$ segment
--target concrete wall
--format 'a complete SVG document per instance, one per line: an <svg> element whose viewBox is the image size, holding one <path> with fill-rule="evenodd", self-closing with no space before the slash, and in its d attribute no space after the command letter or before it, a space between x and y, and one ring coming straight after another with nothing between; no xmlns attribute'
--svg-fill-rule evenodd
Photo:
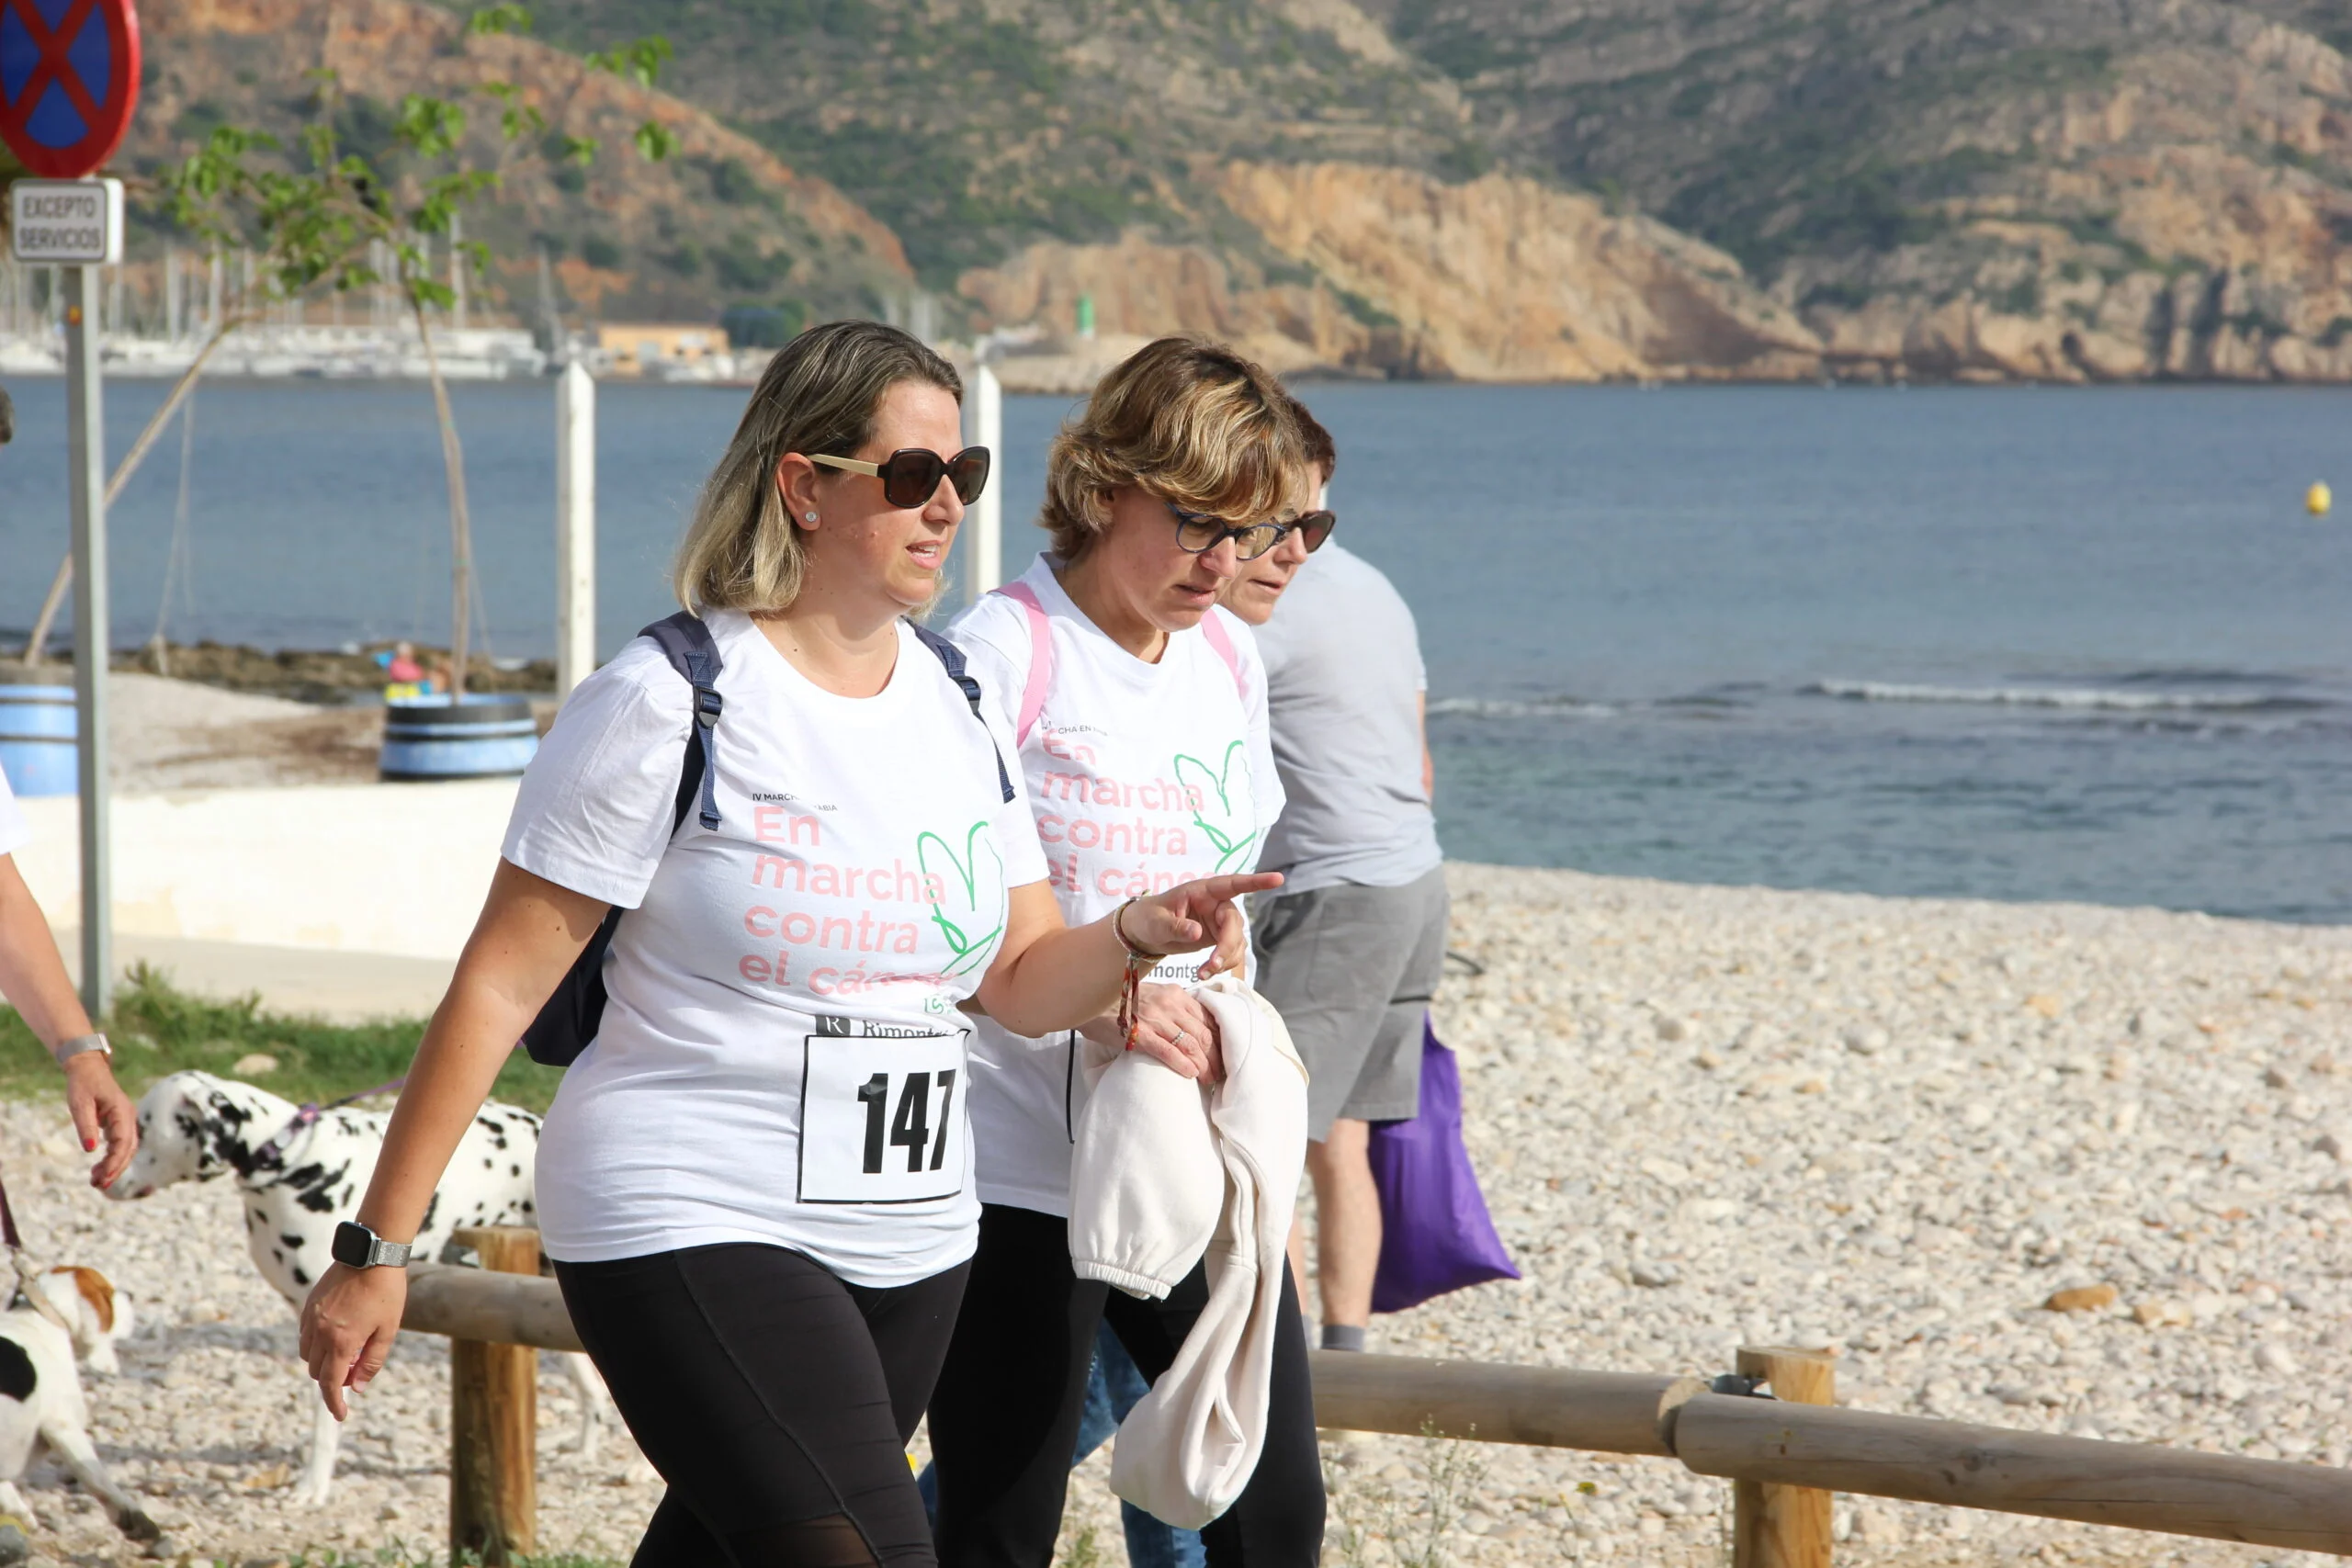
<svg viewBox="0 0 2352 1568"><path fill-rule="evenodd" d="M121 933L454 960L471 929L491 880L517 785L509 779L456 784L266 788L117 797L112 806L115 929ZM23 801L36 837L15 858L53 926L74 926L80 920L77 817L73 797Z"/></svg>

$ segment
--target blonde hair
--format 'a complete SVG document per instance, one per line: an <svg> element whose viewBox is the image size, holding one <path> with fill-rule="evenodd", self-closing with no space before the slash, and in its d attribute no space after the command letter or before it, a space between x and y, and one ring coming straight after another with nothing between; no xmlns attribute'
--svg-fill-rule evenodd
<svg viewBox="0 0 2352 1568"><path fill-rule="evenodd" d="M1097 385L1085 408L1059 431L1051 447L1040 525L1049 532L1055 552L1068 562L1080 558L1108 526L1110 493L1134 484L1184 507L1238 522L1272 517L1283 504L1309 461L1286 394L1272 374L1232 350L1203 336L1179 335L1155 340L1110 371Z"/></svg>
<svg viewBox="0 0 2352 1568"><path fill-rule="evenodd" d="M917 339L896 328L868 321L831 322L802 333L771 359L729 446L705 484L673 568L673 591L686 610L782 611L797 599L806 571L806 544L788 513L775 476L785 454L851 456L871 440L876 411L892 386L910 381L937 387L961 400L964 388L954 367Z"/></svg>

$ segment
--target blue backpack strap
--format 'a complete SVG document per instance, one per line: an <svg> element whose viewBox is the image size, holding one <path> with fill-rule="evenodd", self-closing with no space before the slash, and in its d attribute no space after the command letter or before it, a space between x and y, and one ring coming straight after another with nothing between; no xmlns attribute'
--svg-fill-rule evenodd
<svg viewBox="0 0 2352 1568"><path fill-rule="evenodd" d="M981 707L982 691L978 682L969 674L961 650L943 636L910 622L910 626L917 637L940 661L951 680L962 691L976 719L986 728ZM1003 801L1009 804L1016 797L1003 759L990 732L991 750L995 753Z"/></svg>
<svg viewBox="0 0 2352 1568"><path fill-rule="evenodd" d="M723 697L716 686L724 665L705 622L689 612L682 611L643 628L639 635L652 639L662 649L671 665L693 686L694 697L687 756L673 832L682 823L698 775L700 804L699 821L707 830L718 830L722 821L715 801L715 730L723 711Z"/></svg>

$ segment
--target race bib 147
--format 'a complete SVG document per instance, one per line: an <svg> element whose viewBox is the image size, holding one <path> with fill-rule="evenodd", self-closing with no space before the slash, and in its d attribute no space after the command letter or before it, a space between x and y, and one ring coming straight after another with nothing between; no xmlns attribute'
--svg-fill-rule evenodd
<svg viewBox="0 0 2352 1568"><path fill-rule="evenodd" d="M904 1203L950 1199L962 1190L967 1171L967 1123L964 1106L966 1036L962 1033L912 1037L812 1035L806 1037L800 1118L798 1201L812 1203Z"/></svg>

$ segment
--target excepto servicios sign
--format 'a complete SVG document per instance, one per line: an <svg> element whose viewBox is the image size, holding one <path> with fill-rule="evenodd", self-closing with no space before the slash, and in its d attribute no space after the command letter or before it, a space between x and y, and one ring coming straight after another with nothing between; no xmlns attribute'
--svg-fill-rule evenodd
<svg viewBox="0 0 2352 1568"><path fill-rule="evenodd" d="M124 222L124 193L122 182L114 178L61 181L19 178L10 187L12 250L19 262L67 265L116 265L121 261Z"/></svg>

